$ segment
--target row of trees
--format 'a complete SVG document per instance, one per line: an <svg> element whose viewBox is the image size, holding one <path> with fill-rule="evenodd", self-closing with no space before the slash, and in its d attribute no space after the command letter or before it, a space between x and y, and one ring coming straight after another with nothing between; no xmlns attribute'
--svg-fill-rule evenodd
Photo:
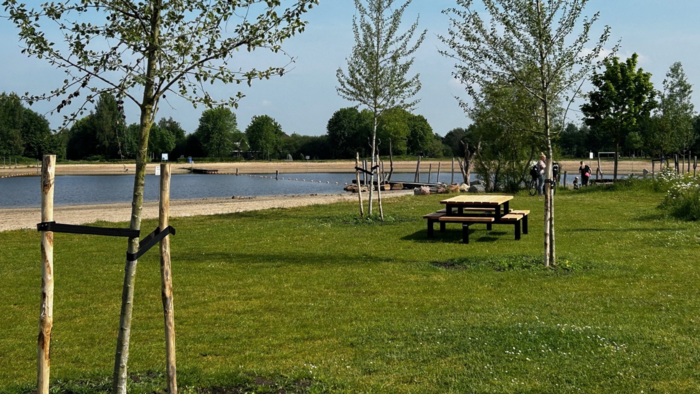
<svg viewBox="0 0 700 394"><path fill-rule="evenodd" d="M162 118L151 126L148 149L152 156L159 157L161 153L168 153L173 157L187 156L198 157L219 157L241 156L263 159L283 159L291 156L295 159L302 159L308 156L314 159L352 158L356 152L369 156L373 125L373 115L367 110L359 111L355 108L344 108L336 111L328 122L327 134L320 136L287 135L276 120L267 115L255 116L244 132L239 129L236 114L226 107L217 107L203 111L196 130L189 135L174 118ZM86 116L76 121L69 129L53 134L45 118L26 108L16 94L0 95L0 155L39 158L47 152L69 160L105 160L134 159L138 151L139 124L125 124L117 97L103 92L96 101L94 109ZM377 130L377 142L381 154L389 154L389 140L395 155L424 155L432 157L451 156L453 150L443 144L443 138L435 133L425 117L413 114L401 108L393 108L380 115Z"/></svg>
<svg viewBox="0 0 700 394"><path fill-rule="evenodd" d="M581 107L585 123L593 132L588 134L604 137L598 141L612 147L615 154L614 178L617 179L617 158L622 150L641 151L647 154L662 157L670 153L689 154L699 140L694 124L697 117L691 100L692 88L680 63L674 63L667 74L661 92L657 92L650 80L651 74L637 67L638 58L636 54L622 62L616 57L605 59L602 71L594 73L591 79L594 89L586 95L587 101Z"/></svg>

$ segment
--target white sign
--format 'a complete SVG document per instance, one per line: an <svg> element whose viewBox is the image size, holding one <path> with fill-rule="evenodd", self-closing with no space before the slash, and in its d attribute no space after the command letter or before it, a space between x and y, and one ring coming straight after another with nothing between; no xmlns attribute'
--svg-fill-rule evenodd
<svg viewBox="0 0 700 394"><path fill-rule="evenodd" d="M160 176L161 174L161 170L160 165L157 165L155 168L155 176Z"/></svg>
<svg viewBox="0 0 700 394"><path fill-rule="evenodd" d="M168 161L168 153L162 153L162 161Z"/></svg>
<svg viewBox="0 0 700 394"><path fill-rule="evenodd" d="M589 159L593 159L594 157L594 153L591 151L589 154Z"/></svg>

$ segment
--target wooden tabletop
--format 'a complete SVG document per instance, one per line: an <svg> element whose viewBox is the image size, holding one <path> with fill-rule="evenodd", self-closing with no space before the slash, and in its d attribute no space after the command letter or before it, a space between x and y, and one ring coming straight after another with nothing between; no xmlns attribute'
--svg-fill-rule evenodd
<svg viewBox="0 0 700 394"><path fill-rule="evenodd" d="M513 196L499 195L461 195L445 200L441 201L441 204L460 205L482 205L497 206L509 201L513 199Z"/></svg>

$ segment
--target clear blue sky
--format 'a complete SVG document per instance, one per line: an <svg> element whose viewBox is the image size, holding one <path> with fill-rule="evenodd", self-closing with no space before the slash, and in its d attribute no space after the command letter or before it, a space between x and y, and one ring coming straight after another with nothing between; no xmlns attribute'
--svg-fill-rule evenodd
<svg viewBox="0 0 700 394"><path fill-rule="evenodd" d="M293 71L283 77L254 83L252 89L243 89L246 96L235 111L238 117L239 128L244 129L254 115L268 114L276 119L288 134L295 132L308 135L324 135L327 121L336 110L353 104L338 97L335 90L337 83L335 74L338 67L343 66L353 44L351 26L354 4L352 0L321 0L320 5L307 14L306 19L310 22L307 31L287 42L284 48L298 59ZM692 84L700 83L700 28L696 22L700 11L700 0L591 0L586 13L602 12L596 33L606 24L612 27L611 47L616 40L622 40L620 55L626 57L637 51L641 59L641 67L653 73L653 81L658 90L671 63L681 61ZM451 74L454 62L439 55L436 51L443 46L436 36L447 31L447 18L440 12L456 3L452 0L414 0L406 15L405 22L410 23L420 14L420 27L428 30L428 37L417 54L414 71L421 74L423 88L419 94L421 102L415 112L425 116L438 134L443 135L453 128L467 126L469 122L455 100L454 95L464 95L463 90L453 80ZM0 91L9 91L40 93L55 87L64 79L62 72L53 69L45 61L28 58L21 54L16 32L8 21L0 19L0 51L3 55ZM159 117L171 116L181 123L188 133L196 129L201 111L182 101L172 101L161 105ZM252 54L242 53L240 66L283 64L283 59L261 52ZM33 109L47 115L53 128L60 127L61 115L48 116L51 105L45 103L34 104ZM235 94L239 86L218 85L211 91L214 96L227 97ZM127 122L138 122L137 108L127 102ZM700 90L695 95L695 104L700 110Z"/></svg>

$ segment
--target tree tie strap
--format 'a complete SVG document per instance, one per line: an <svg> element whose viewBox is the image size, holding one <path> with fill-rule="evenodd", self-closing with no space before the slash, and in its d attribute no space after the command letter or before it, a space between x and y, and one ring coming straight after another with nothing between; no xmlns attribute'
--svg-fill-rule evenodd
<svg viewBox="0 0 700 394"><path fill-rule="evenodd" d="M163 231L160 231L160 228L158 227L151 233L147 236L139 243L140 247L138 251L134 253L127 252L127 261L135 261L168 235L171 234L175 235L176 231L173 227L169 226Z"/></svg>

